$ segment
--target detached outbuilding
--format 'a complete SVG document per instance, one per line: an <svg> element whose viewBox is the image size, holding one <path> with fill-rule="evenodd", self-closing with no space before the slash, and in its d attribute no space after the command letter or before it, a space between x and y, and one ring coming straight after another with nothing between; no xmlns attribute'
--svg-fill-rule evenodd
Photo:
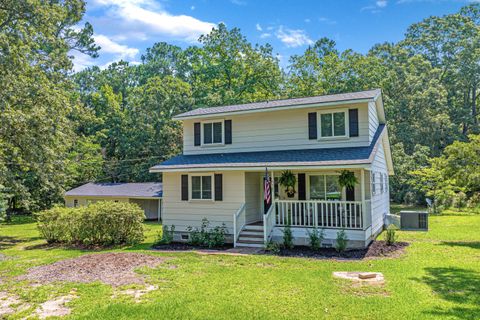
<svg viewBox="0 0 480 320"><path fill-rule="evenodd" d="M162 183L150 182L148 183L88 183L68 191L64 194L65 205L68 207L77 207L100 201L130 202L138 204L144 211L147 220L161 220L162 195L163 191L162 187Z"/></svg>

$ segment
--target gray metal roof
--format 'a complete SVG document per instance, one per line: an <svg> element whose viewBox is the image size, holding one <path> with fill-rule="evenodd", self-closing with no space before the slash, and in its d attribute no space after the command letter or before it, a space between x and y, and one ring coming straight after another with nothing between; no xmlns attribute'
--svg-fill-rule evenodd
<svg viewBox="0 0 480 320"><path fill-rule="evenodd" d="M375 89L373 90L363 91L348 93L335 94L309 97L288 99L276 100L259 102L244 104L233 105L204 108L200 108L176 115L174 118L179 120L192 117L198 117L219 114L232 113L246 111L252 111L268 109L273 109L292 106L305 106L338 102L345 102L349 101L374 99L381 94L381 89Z"/></svg>
<svg viewBox="0 0 480 320"><path fill-rule="evenodd" d="M88 183L73 189L66 192L64 196L92 196L115 197L154 197L161 198L163 189L162 187L162 183L150 182L146 183Z"/></svg>
<svg viewBox="0 0 480 320"><path fill-rule="evenodd" d="M335 165L366 164L371 162L376 151L376 146L384 132L385 124L380 124L369 146L357 147L326 148L312 149L246 152L213 154L185 155L179 155L151 168L150 172L158 172L176 169L232 167L272 167L295 166Z"/></svg>

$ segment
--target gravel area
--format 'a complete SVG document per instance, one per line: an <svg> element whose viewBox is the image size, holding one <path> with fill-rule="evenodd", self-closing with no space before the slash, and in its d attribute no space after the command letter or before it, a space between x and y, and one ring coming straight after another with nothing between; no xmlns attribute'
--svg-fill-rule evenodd
<svg viewBox="0 0 480 320"><path fill-rule="evenodd" d="M39 283L47 283L59 281L76 282L88 283L98 281L115 286L119 286L129 284L145 284L144 280L141 276L134 272L134 269L145 266L148 267L154 267L165 261L166 258L136 253L104 253L100 254L90 254L81 256L77 258L62 260L48 265L40 266L29 269L28 274L18 277L22 280L28 280Z"/></svg>

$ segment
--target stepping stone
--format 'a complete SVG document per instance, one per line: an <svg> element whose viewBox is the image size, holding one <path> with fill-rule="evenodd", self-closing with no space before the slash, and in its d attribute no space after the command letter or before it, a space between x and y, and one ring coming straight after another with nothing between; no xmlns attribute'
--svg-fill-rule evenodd
<svg viewBox="0 0 480 320"><path fill-rule="evenodd" d="M384 282L384 277L382 273L376 272L333 272L333 277L338 278L344 279L357 282L372 284L383 284Z"/></svg>

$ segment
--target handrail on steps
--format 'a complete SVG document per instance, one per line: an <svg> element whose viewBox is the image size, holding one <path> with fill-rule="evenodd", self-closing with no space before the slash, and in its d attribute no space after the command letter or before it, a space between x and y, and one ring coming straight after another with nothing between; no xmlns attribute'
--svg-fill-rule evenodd
<svg viewBox="0 0 480 320"><path fill-rule="evenodd" d="M264 244L266 245L269 239L270 234L273 229L274 225L274 218L275 216L271 214L274 210L275 205L273 204L272 204L269 209L263 216L264 236Z"/></svg>
<svg viewBox="0 0 480 320"><path fill-rule="evenodd" d="M233 214L233 242L235 248L236 246L238 238L238 237L245 224L245 208L246 204L244 203L243 203L238 210L238 211ZM243 218L243 223L239 224L238 222L239 218Z"/></svg>

